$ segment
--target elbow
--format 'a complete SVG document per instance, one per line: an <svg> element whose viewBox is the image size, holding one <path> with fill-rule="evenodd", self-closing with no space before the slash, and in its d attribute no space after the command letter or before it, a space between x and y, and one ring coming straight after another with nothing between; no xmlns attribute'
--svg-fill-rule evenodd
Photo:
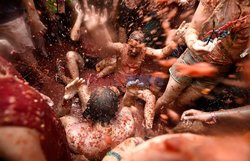
<svg viewBox="0 0 250 161"><path fill-rule="evenodd" d="M79 37L75 35L72 35L70 36L72 41L78 41L79 39Z"/></svg>

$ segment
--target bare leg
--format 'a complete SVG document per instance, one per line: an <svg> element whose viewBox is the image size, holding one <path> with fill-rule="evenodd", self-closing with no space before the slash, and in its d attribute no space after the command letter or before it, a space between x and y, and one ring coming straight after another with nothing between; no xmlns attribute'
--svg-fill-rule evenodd
<svg viewBox="0 0 250 161"><path fill-rule="evenodd" d="M42 53L41 54L42 56L47 57L48 57L48 55L45 48L45 43L43 35L40 35L34 38L36 43L37 48L41 50Z"/></svg>
<svg viewBox="0 0 250 161"><path fill-rule="evenodd" d="M99 62L96 66L97 73L98 71L99 73L97 74L97 78L100 78L110 74L114 72L116 67L116 63L117 61L116 57L112 57L110 58L106 58Z"/></svg>
<svg viewBox="0 0 250 161"><path fill-rule="evenodd" d="M67 66L73 79L77 79L75 78L79 77L79 69L78 65L80 65L84 66L84 61L82 57L77 53L73 51L70 51L66 54Z"/></svg>
<svg viewBox="0 0 250 161"><path fill-rule="evenodd" d="M109 66L105 68L100 72L97 74L97 78L101 78L106 76L114 72L116 67L116 65L111 65L113 66Z"/></svg>
<svg viewBox="0 0 250 161"><path fill-rule="evenodd" d="M5 54L7 51L7 54L10 54L13 50L14 52L14 47L9 43L10 42L4 39L0 39L0 50L1 54Z"/></svg>
<svg viewBox="0 0 250 161"><path fill-rule="evenodd" d="M181 84L175 81L172 77L171 75L168 83L168 84L164 93L157 101L156 104L156 110L158 110L163 107L162 106L170 104L172 102L174 102L181 93L186 87L186 85L185 84Z"/></svg>
<svg viewBox="0 0 250 161"><path fill-rule="evenodd" d="M176 101L174 104L174 108L172 108L173 110L179 112L177 113L181 113L185 110L186 110L185 106L188 105L189 105L195 101L196 100L203 96L203 94L202 93L198 91L194 88L190 86L190 87L185 90Z"/></svg>
<svg viewBox="0 0 250 161"><path fill-rule="evenodd" d="M189 105L199 98L202 97L202 93L198 91L192 87L190 86L185 90L175 102L170 103L170 105L168 105L168 109L164 110L164 112L173 122L178 123L180 119L180 114L182 114L186 109L185 105Z"/></svg>
<svg viewBox="0 0 250 161"><path fill-rule="evenodd" d="M102 60L96 64L96 68L97 72L98 72L102 70L108 66L115 65L116 63L116 57L109 57L111 58L106 58Z"/></svg>

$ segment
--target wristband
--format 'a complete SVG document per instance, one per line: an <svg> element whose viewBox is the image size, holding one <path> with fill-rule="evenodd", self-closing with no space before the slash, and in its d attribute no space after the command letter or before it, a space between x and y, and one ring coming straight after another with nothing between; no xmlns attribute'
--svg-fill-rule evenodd
<svg viewBox="0 0 250 161"><path fill-rule="evenodd" d="M121 161L122 158L119 153L113 151L109 151L106 155L107 156L111 156L115 157L118 161Z"/></svg>

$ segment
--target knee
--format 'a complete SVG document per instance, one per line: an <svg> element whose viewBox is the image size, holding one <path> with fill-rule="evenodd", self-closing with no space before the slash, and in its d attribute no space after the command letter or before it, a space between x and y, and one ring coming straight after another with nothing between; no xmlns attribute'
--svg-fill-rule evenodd
<svg viewBox="0 0 250 161"><path fill-rule="evenodd" d="M67 52L66 57L67 61L68 60L76 59L77 55L77 53L72 51L68 51L70 52Z"/></svg>
<svg viewBox="0 0 250 161"><path fill-rule="evenodd" d="M9 43L10 42L4 39L0 39L0 47L1 51L6 51L4 50L10 51L14 49L14 47Z"/></svg>

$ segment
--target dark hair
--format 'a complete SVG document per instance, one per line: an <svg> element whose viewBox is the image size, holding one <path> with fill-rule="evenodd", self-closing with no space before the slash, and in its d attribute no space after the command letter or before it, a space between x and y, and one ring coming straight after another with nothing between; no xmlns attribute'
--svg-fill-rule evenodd
<svg viewBox="0 0 250 161"><path fill-rule="evenodd" d="M143 32L139 31L135 31L131 33L129 37L129 39L135 40L141 43L144 41L144 36Z"/></svg>
<svg viewBox="0 0 250 161"><path fill-rule="evenodd" d="M86 110L83 112L83 116L92 120L93 122L108 123L115 117L116 113L118 110L118 97L114 91L107 87L98 87L98 88L94 90L91 94L90 98L88 101Z"/></svg>

